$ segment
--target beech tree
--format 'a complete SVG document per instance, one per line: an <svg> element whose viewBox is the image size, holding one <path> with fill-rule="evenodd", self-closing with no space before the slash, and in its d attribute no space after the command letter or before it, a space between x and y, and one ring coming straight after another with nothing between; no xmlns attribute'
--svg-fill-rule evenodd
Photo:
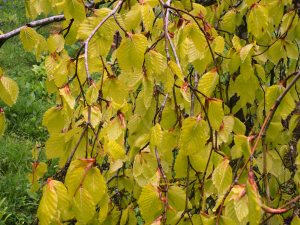
<svg viewBox="0 0 300 225"><path fill-rule="evenodd" d="M300 186L299 99L300 81L299 51L300 37L299 2L290 0L128 0L25 0L26 15L34 21L0 36L0 46L15 35L19 36L25 50L33 54L44 63L47 77L46 86L48 92L56 97L56 103L44 114L43 123L50 135L44 146L33 152L32 172L29 176L33 192L42 189L36 222L42 225L57 224L224 224L300 224L299 214ZM0 69L0 99L9 106L15 104L19 92L17 84L4 71ZM47 160L57 159L57 170L49 177L45 176L47 169L46 161L41 160L39 150L45 155ZM56 22L58 28L48 36L41 35L35 28ZM0 133L3 134L5 125L5 111L0 109Z"/></svg>

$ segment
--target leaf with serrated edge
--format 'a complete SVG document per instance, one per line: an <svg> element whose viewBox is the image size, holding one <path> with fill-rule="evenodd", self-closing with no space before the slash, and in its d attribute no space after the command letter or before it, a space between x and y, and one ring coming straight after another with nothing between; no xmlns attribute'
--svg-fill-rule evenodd
<svg viewBox="0 0 300 225"><path fill-rule="evenodd" d="M228 159L224 159L216 168L213 173L212 178L213 183L217 189L220 196L221 195L225 193L232 182L232 170L229 164L229 160Z"/></svg>
<svg viewBox="0 0 300 225"><path fill-rule="evenodd" d="M1 76L0 79L0 98L9 106L11 106L15 104L17 100L19 92L19 89L17 83L12 79L7 77Z"/></svg>
<svg viewBox="0 0 300 225"><path fill-rule="evenodd" d="M55 219L57 215L58 199L57 194L55 191L53 184L51 180L49 180L43 189L43 193L39 206L37 214L37 216L41 225L46 225L51 224L51 222Z"/></svg>
<svg viewBox="0 0 300 225"><path fill-rule="evenodd" d="M142 192L139 198L138 202L141 212L142 216L146 223L147 224L151 224L161 214L162 210L162 204L159 198L159 196L158 189L153 186L150 184L146 185L148 186L143 187Z"/></svg>

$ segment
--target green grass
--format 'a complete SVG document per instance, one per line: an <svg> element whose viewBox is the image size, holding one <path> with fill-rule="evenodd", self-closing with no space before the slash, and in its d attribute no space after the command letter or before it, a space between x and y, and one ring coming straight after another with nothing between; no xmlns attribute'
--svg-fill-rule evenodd
<svg viewBox="0 0 300 225"><path fill-rule="evenodd" d="M0 107L4 107L8 121L8 131L12 132L24 137L44 140L46 137L45 129L41 125L41 121L43 113L49 106L49 102L51 101L45 93L44 84L44 74L41 68L38 68L36 74L32 70L32 66L36 64L35 57L30 53L24 51L18 36L6 41L0 50L0 65L4 70L7 76L11 77L16 80L20 88L20 94L17 103L11 108L7 107L2 103L0 103ZM28 19L25 16L25 10L23 1L17 0L10 0L5 3L0 1L0 14L5 16L0 18L1 29L4 33L27 23ZM41 33L46 31L41 29Z"/></svg>
<svg viewBox="0 0 300 225"><path fill-rule="evenodd" d="M1 207L0 205L0 214L6 207L6 216L8 216L7 221L6 219L5 224L30 224L34 217L34 213L37 207L37 199L34 195L30 195L27 191L29 187L26 175L30 170L30 166L31 154L32 143L28 140L18 137L10 136L12 137L7 136L0 139L0 191L0 199L5 199Z"/></svg>
<svg viewBox="0 0 300 225"><path fill-rule="evenodd" d="M38 198L28 192L29 184L27 180L27 174L31 168L31 150L37 142L43 141L47 138L47 134L41 123L43 113L49 108L52 99L46 94L44 86L45 73L42 65L38 65L33 68L36 63L34 55L24 51L18 37L14 37L4 43L0 50L0 65L4 70L6 74L18 83L20 90L19 98L16 104L10 108L0 101L0 107L4 108L7 121L7 129L4 137L0 138L0 224L31 224L36 212ZM18 0L0 0L0 31L7 32L27 23L29 21L25 17L24 1ZM47 30L40 29L39 32L47 33Z"/></svg>

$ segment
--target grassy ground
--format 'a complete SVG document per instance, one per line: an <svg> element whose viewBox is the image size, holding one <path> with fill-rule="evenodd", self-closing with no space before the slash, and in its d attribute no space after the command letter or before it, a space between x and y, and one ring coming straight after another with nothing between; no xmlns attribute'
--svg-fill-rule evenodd
<svg viewBox="0 0 300 225"><path fill-rule="evenodd" d="M44 73L42 67L38 66L33 69L33 65L36 64L34 56L30 53L26 53L23 49L18 37L14 37L6 42L0 49L0 65L4 70L8 76L16 80L19 85L20 91L19 97L17 103L11 108L6 107L0 100L0 107L4 107L7 119L7 128L5 136L0 139L0 224L30 224L34 216L37 206L37 198L28 192L29 185L27 181L27 174L30 170L31 154L31 150L37 142L45 140L47 135L41 124L42 115L49 106L49 99L44 91ZM0 32L6 32L27 23L25 16L24 1L18 0L0 0Z"/></svg>

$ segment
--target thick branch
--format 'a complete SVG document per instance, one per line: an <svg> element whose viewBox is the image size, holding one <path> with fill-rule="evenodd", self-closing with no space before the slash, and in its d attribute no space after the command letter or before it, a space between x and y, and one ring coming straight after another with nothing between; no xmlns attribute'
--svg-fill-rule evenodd
<svg viewBox="0 0 300 225"><path fill-rule="evenodd" d="M5 41L19 34L22 28L26 27L33 27L44 26L54 22L57 22L65 20L65 19L64 15L58 15L54 16L38 20L34 21L31 22L27 24L9 32L4 34L0 35L0 47L2 46Z"/></svg>

